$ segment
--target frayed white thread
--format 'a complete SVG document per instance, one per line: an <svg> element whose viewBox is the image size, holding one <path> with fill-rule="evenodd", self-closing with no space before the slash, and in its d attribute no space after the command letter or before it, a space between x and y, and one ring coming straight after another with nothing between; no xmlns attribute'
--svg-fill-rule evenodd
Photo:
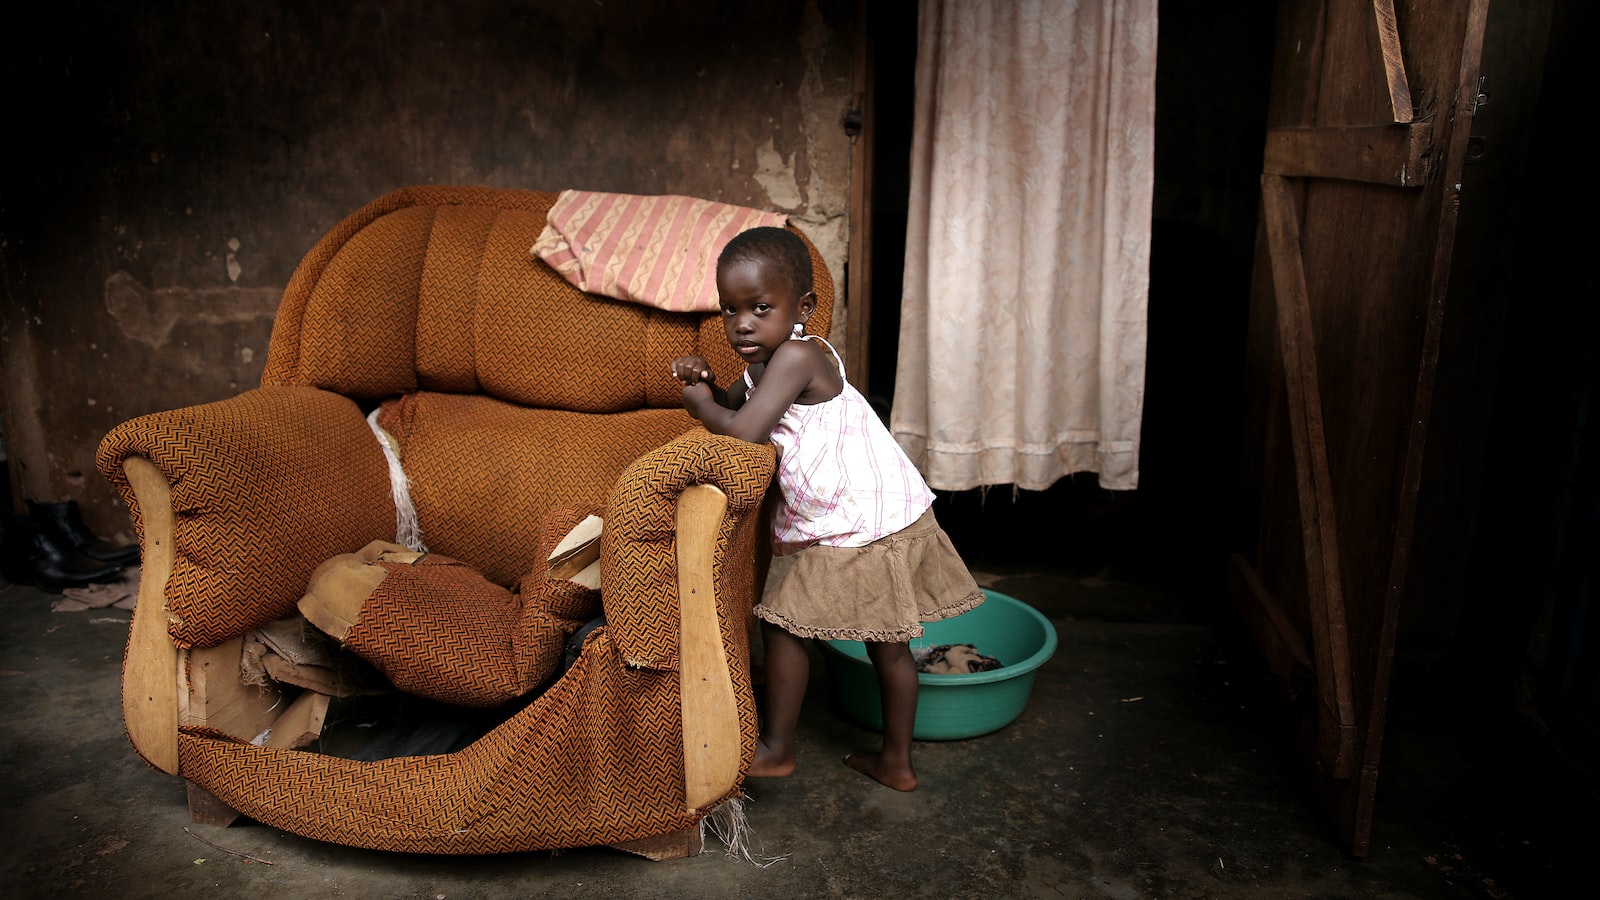
<svg viewBox="0 0 1600 900"><path fill-rule="evenodd" d="M379 409L375 409L366 417L369 426L378 440L387 461L393 501L396 509L396 535L395 542L415 551L427 552L416 511L409 492L409 481L401 465L397 445L392 436L377 423Z"/></svg>
<svg viewBox="0 0 1600 900"><path fill-rule="evenodd" d="M726 846L726 855L732 858L740 858L759 868L765 868L777 862L788 858L787 854L775 857L758 856L750 847L751 830L743 808L746 797L735 796L718 805L708 815L701 819L699 824L702 843L708 830Z"/></svg>

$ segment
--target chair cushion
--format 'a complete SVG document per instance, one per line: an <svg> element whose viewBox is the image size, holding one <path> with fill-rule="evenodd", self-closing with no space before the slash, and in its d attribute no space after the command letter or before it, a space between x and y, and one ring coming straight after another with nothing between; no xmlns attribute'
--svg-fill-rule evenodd
<svg viewBox="0 0 1600 900"><path fill-rule="evenodd" d="M542 563L525 575L516 591L492 583L468 565L437 553L382 554L377 550L405 548L380 542L354 553L336 556L317 568L300 609L312 623L328 628L311 606L350 613L349 628L332 634L347 648L373 666L402 691L443 703L475 707L497 707L521 698L545 684L561 665L569 637L600 612L599 592L563 578L549 578ZM550 512L535 529L538 556L544 558L589 511L563 506Z"/></svg>
<svg viewBox="0 0 1600 900"><path fill-rule="evenodd" d="M357 398L378 399L420 390L478 393L529 406L599 413L681 405L680 391L666 372L667 360L689 353L728 356L720 326L715 336L723 347L702 351L701 316L655 310L578 290L528 251L544 224L543 211L464 205L407 206L385 213L353 233L330 255L300 304L288 296L279 313L294 324L282 331L299 337L298 381ZM274 364L264 379L273 380Z"/></svg>
<svg viewBox="0 0 1600 900"><path fill-rule="evenodd" d="M309 384L369 402L416 391L478 393L528 406L605 413L641 408L680 407L681 394L665 367L673 357L696 353L710 361L722 384L732 383L744 366L728 344L718 314L670 312L581 291L529 251L543 230L557 193L421 185L389 193L347 217L318 242L298 267L280 304L262 384ZM828 334L834 286L814 245L819 305L807 329Z"/></svg>
<svg viewBox="0 0 1600 900"><path fill-rule="evenodd" d="M525 407L479 395L458 395L422 391L385 402L378 423L396 439L425 543L431 551L469 563L493 583L508 587L533 568L537 557L536 525L549 510L562 506L602 509L619 475L640 455L669 441L697 424L681 409L645 409L599 416L568 411Z"/></svg>

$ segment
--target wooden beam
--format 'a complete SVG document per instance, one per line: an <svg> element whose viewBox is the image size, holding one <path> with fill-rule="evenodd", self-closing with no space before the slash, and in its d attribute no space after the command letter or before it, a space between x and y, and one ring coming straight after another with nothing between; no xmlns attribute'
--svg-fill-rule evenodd
<svg viewBox="0 0 1600 900"><path fill-rule="evenodd" d="M303 692L271 726L271 732L263 746L273 748L284 748L293 749L309 745L320 737L323 730L331 700L331 696L315 691L308 690Z"/></svg>
<svg viewBox="0 0 1600 900"><path fill-rule="evenodd" d="M184 653L188 687L186 702L180 703L180 725L212 728L245 741L253 741L271 727L285 707L281 689L274 683L258 686L245 685L241 679L241 663L244 640L242 634L213 647L192 649Z"/></svg>
<svg viewBox="0 0 1600 900"><path fill-rule="evenodd" d="M1314 662L1304 636L1293 626L1292 621L1280 602L1265 585L1251 563L1238 553L1229 558L1228 573L1229 593L1266 661L1269 669L1290 694L1297 692L1294 683L1296 669L1309 673L1314 671Z"/></svg>
<svg viewBox="0 0 1600 900"><path fill-rule="evenodd" d="M1347 778L1354 774L1356 753L1355 719L1335 511L1328 464L1308 291L1300 251L1300 235L1295 200L1285 179L1269 175L1263 176L1262 207L1272 274L1296 474L1319 701L1327 714L1319 721L1325 763L1334 777Z"/></svg>
<svg viewBox="0 0 1600 900"><path fill-rule="evenodd" d="M703 849L703 837L697 824L680 830L661 835L613 843L609 847L654 861L685 858L699 855Z"/></svg>
<svg viewBox="0 0 1600 900"><path fill-rule="evenodd" d="M187 797L192 822L222 828L230 826L241 818L241 814L202 786L192 781L187 781Z"/></svg>
<svg viewBox="0 0 1600 900"><path fill-rule="evenodd" d="M742 751L737 705L717 607L713 562L728 497L716 486L700 484L685 488L678 501L676 530L680 620L679 671L683 729L686 804L689 811L698 813L726 796L739 782Z"/></svg>
<svg viewBox="0 0 1600 900"><path fill-rule="evenodd" d="M1419 187L1427 181L1432 169L1430 157L1431 130L1425 122L1405 125L1337 126L1269 129L1265 146L1263 173L1285 177L1329 178L1403 187Z"/></svg>
<svg viewBox="0 0 1600 900"><path fill-rule="evenodd" d="M564 580L573 579L593 567L593 576L598 579L599 571L598 564L604 520L599 516L589 515L572 528L548 555L547 579ZM598 589L598 580L591 584L586 576L580 583Z"/></svg>
<svg viewBox="0 0 1600 900"><path fill-rule="evenodd" d="M1358 791L1346 793L1340 814L1347 817L1357 838L1350 852L1360 858L1367 853L1376 798L1376 777L1385 729L1387 706L1402 598L1407 583L1433 393L1442 333L1442 320L1453 262L1460 189L1459 182L1442 185L1441 219L1431 261L1424 334L1412 404L1401 483L1397 501L1395 532L1375 656L1376 662L1360 767L1371 776L1360 780ZM1477 87L1490 0L1469 0L1461 60L1442 171L1460 173L1467 154L1477 102Z"/></svg>
<svg viewBox="0 0 1600 900"><path fill-rule="evenodd" d="M1392 0L1373 0L1374 19L1377 31L1378 47L1389 95L1392 121L1400 124L1411 123L1414 118L1414 109L1410 94L1409 81L1405 68L1398 25Z"/></svg>

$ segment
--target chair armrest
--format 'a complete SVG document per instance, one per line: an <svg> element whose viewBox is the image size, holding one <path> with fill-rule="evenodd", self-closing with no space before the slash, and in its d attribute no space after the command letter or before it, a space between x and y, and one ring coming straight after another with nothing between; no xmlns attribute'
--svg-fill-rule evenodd
<svg viewBox="0 0 1600 900"><path fill-rule="evenodd" d="M684 490L693 484L716 486L727 498L726 514L720 518L713 560L714 578L728 562L730 540L745 517L757 515L775 467L775 449L769 444L754 444L697 428L638 458L617 480L607 504L601 554L602 594L609 631L627 666L671 671L678 666L678 629L671 626L679 620L676 545L677 506ZM753 554L753 541L737 552ZM721 599L749 603L749 597ZM732 612L742 617L749 609ZM733 561L746 566L750 559ZM731 614L723 603L723 616ZM742 618L732 624L743 627Z"/></svg>
<svg viewBox="0 0 1600 900"><path fill-rule="evenodd" d="M384 458L358 408L344 397L312 389L277 387L253 390L229 400L139 417L114 429L100 445L96 466L120 492L133 517L142 548L141 581L123 669L123 712L129 740L148 765L177 775L179 720L211 719L247 730L270 719L271 696L245 697L237 703L222 703L220 695L203 698L197 711L191 694L197 672L218 666L234 672L226 651L244 631L283 616L303 592L309 570L334 550L360 545L372 531L392 536L395 521ZM191 648L218 648L203 660L192 658Z"/></svg>
<svg viewBox="0 0 1600 900"><path fill-rule="evenodd" d="M161 588L168 634L179 647L209 647L292 613L314 567L331 555L360 547L372 539L394 537L395 516L386 460L357 405L343 396L311 388L275 386L254 389L227 400L143 416L119 425L102 440L96 459L98 469L117 489L128 506L145 553L170 554L171 568ZM148 459L169 489L141 496L129 478L126 463L135 458ZM145 507L152 497L171 506L159 515Z"/></svg>
<svg viewBox="0 0 1600 900"><path fill-rule="evenodd" d="M753 444L696 429L639 458L619 479L609 501L602 544L602 594L610 635L625 665L637 669L677 670L682 733L685 811L701 815L736 790L753 745L754 734L743 735L744 725L755 720L748 674L748 617L757 587L762 505L775 465L775 452L769 444Z"/></svg>

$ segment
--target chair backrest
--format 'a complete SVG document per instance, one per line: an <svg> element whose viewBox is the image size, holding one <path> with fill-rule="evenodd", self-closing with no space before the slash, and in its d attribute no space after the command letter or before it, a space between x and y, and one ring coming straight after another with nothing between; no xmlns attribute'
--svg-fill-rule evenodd
<svg viewBox="0 0 1600 900"><path fill-rule="evenodd" d="M726 382L744 367L728 346L718 315L671 312L585 293L571 285L531 252L558 193L476 187L418 186L393 190L343 219L308 252L289 283L277 314L262 383L316 386L365 401L420 391L481 394L526 406L592 413L679 406L678 388L665 373L671 357L702 354ZM833 281L810 239L819 306L807 330L828 335L834 296Z"/></svg>

